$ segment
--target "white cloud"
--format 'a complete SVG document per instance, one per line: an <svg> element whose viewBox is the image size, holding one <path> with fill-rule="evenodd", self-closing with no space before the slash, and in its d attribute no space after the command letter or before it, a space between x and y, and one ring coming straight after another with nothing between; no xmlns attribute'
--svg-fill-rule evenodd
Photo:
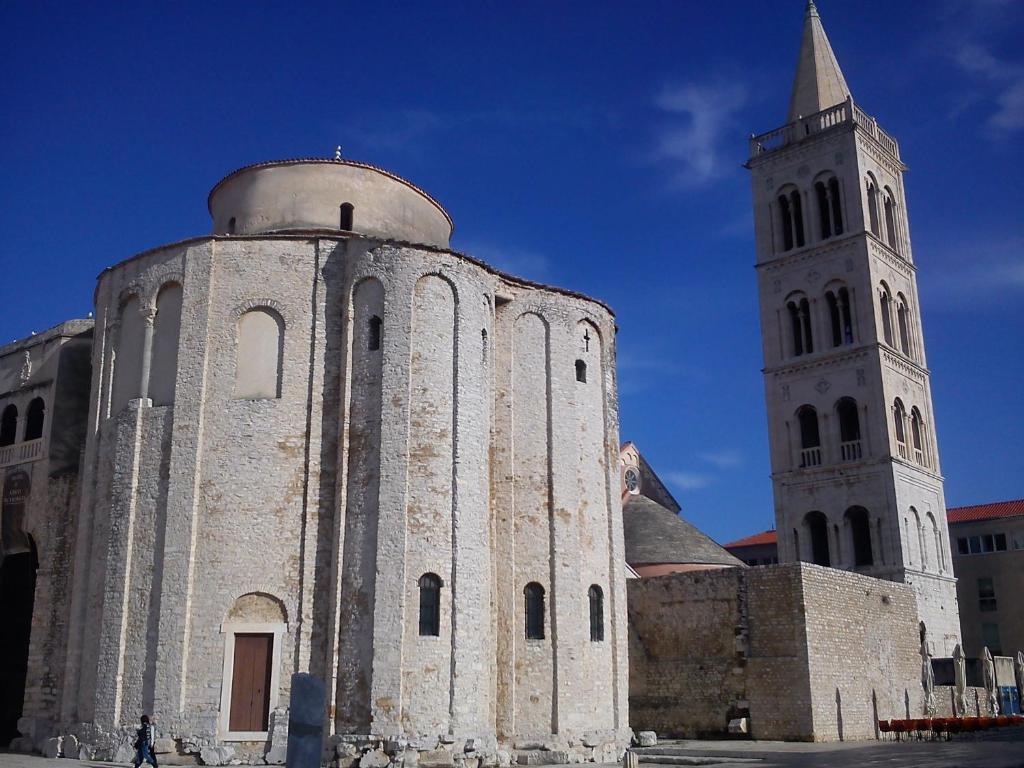
<svg viewBox="0 0 1024 768"><path fill-rule="evenodd" d="M712 478L704 474L682 471L670 471L662 475L672 484L683 490L692 490L702 488L707 486L712 482Z"/></svg>
<svg viewBox="0 0 1024 768"><path fill-rule="evenodd" d="M700 459L722 470L738 467L743 464L743 456L738 451L732 450L722 450L718 451L708 452L697 455Z"/></svg>
<svg viewBox="0 0 1024 768"><path fill-rule="evenodd" d="M1000 242L984 244L972 243L952 246L947 251L932 256L930 269L921 276L923 292L927 294L930 307L933 300L948 308L976 308L979 301L994 304L1006 299L1015 298L1024 290L1024 237L1016 237Z"/></svg>
<svg viewBox="0 0 1024 768"><path fill-rule="evenodd" d="M655 160L671 162L674 166L673 181L681 186L689 187L702 185L722 177L728 169L736 166L734 157L723 158L722 144L725 139L735 136L734 125L735 115L748 101L748 89L740 84L710 83L691 83L662 89L655 99L656 107L673 117L657 134L654 154Z"/></svg>

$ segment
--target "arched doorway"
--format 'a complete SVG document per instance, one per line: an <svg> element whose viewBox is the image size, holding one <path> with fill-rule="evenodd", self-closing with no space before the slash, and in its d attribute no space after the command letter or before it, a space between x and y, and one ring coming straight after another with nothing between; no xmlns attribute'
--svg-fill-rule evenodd
<svg viewBox="0 0 1024 768"><path fill-rule="evenodd" d="M0 746L5 746L18 735L17 722L22 713L26 679L29 646L38 560L35 544L26 534L27 551L5 552L0 569L0 620L3 624L3 630L0 634Z"/></svg>
<svg viewBox="0 0 1024 768"><path fill-rule="evenodd" d="M831 566L831 560L828 536L828 523L824 514L819 511L815 511L807 514L805 518L805 522L810 534L812 562L818 565Z"/></svg>

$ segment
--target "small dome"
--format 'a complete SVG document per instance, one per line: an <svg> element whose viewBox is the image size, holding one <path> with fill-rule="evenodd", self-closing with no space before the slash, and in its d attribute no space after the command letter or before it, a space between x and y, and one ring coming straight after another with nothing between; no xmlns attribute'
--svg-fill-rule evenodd
<svg viewBox="0 0 1024 768"><path fill-rule="evenodd" d="M331 229L354 232L372 237L447 247L453 227L451 218L441 205L424 191L398 176L377 167L345 159L300 159L268 162L247 166L225 177L211 191L208 204L213 221L213 233L248 235L273 232Z"/></svg>

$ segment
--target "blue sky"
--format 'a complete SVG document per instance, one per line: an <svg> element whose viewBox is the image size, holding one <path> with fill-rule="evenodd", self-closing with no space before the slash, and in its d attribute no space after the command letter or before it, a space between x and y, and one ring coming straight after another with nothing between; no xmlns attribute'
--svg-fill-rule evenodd
<svg viewBox="0 0 1024 768"><path fill-rule="evenodd" d="M609 302L618 313L622 437L636 442L679 498L688 519L723 541L773 525L748 183L745 138L783 123L800 39L803 2L698 2L48 3L7 1L1 5L0 222L0 340L14 339L90 310L95 277L102 268L149 247L208 232L207 192L218 179L237 167L259 160L328 155L341 143L347 156L385 166L423 186L446 205L457 224L452 246L527 277L579 290ZM900 141L907 174L908 202L947 499L951 506L1024 496L1024 341L1024 51L1024 2L1017 0L820 1L819 9L855 99Z"/></svg>

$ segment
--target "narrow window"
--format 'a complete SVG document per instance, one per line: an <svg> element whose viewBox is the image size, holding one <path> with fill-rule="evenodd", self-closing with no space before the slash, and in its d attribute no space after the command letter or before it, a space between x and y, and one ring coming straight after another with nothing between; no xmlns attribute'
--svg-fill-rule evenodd
<svg viewBox="0 0 1024 768"><path fill-rule="evenodd" d="M440 626L440 590L442 585L441 580L436 574L426 573L419 578L419 636L439 636Z"/></svg>
<svg viewBox="0 0 1024 768"><path fill-rule="evenodd" d="M162 287L158 295L156 305L157 312L154 323L153 340L148 396L152 399L154 407L174 403L180 335L180 325L183 295L182 286L176 283L168 283Z"/></svg>
<svg viewBox="0 0 1024 768"><path fill-rule="evenodd" d="M228 224L228 229L227 227L228 234L235 234L236 228L236 217L230 217Z"/></svg>
<svg viewBox="0 0 1024 768"><path fill-rule="evenodd" d="M898 451L901 458L907 459L905 427L906 412L901 401L898 399L894 402L893 415L895 436L897 443Z"/></svg>
<svg viewBox="0 0 1024 768"><path fill-rule="evenodd" d="M853 344L852 317L849 292L847 288L841 287L837 294L837 300L841 317L842 335L844 344Z"/></svg>
<svg viewBox="0 0 1024 768"><path fill-rule="evenodd" d="M799 534L797 530L793 528L794 553L795 559L798 561L802 560L801 556Z"/></svg>
<svg viewBox="0 0 1024 768"><path fill-rule="evenodd" d="M872 566L874 561L871 542L869 515L867 510L862 507L856 506L847 510L846 517L851 533L854 555L854 566Z"/></svg>
<svg viewBox="0 0 1024 768"><path fill-rule="evenodd" d="M784 195L780 195L778 199L781 229L783 236L783 251L791 250L794 246L792 216L788 197Z"/></svg>
<svg viewBox="0 0 1024 768"><path fill-rule="evenodd" d="M983 612L992 612L997 610L998 608L993 579L985 577L978 579L979 610Z"/></svg>
<svg viewBox="0 0 1024 768"><path fill-rule="evenodd" d="M859 416L856 401L847 397L839 400L837 404L837 413L840 425L840 453L843 461L854 461L862 458L861 443L861 437L859 425Z"/></svg>
<svg viewBox="0 0 1024 768"><path fill-rule="evenodd" d="M830 213L830 207L827 188L823 182L816 182L815 187L821 232L822 239L826 239L832 237L832 231Z"/></svg>
<svg viewBox="0 0 1024 768"><path fill-rule="evenodd" d="M822 463L819 428L816 410L811 405L804 405L797 413L800 428L801 442L800 467L818 466Z"/></svg>
<svg viewBox="0 0 1024 768"><path fill-rule="evenodd" d="M368 340L367 344L368 350L373 351L379 350L381 346L382 332L382 319L375 315L370 317L368 325Z"/></svg>
<svg viewBox="0 0 1024 768"><path fill-rule="evenodd" d="M18 412L17 407L13 404L9 404L4 410L0 422L0 446L6 446L11 445L15 442L16 436L18 417Z"/></svg>
<svg viewBox="0 0 1024 768"><path fill-rule="evenodd" d="M891 310L891 298L887 288L883 285L880 297L880 311L882 316L883 336L886 344L890 346L894 346Z"/></svg>
<svg viewBox="0 0 1024 768"><path fill-rule="evenodd" d="M804 298L800 302L799 308L804 338L804 348L808 354L813 353L813 344L810 307L808 299Z"/></svg>
<svg viewBox="0 0 1024 768"><path fill-rule="evenodd" d="M344 203L340 205L340 220L339 229L346 231L352 231L353 227L354 206L349 203Z"/></svg>
<svg viewBox="0 0 1024 768"><path fill-rule="evenodd" d="M916 406L911 410L911 425L914 454L915 461L923 466L926 464L924 452L923 425L921 415Z"/></svg>
<svg viewBox="0 0 1024 768"><path fill-rule="evenodd" d="M900 339L900 347L904 355L910 357L910 341L908 317L908 312L905 300L902 295L898 295L897 316L897 322Z"/></svg>
<svg viewBox="0 0 1024 768"><path fill-rule="evenodd" d="M590 640L594 642L602 642L604 638L603 592L600 586L596 585L591 585L588 592L590 615Z"/></svg>
<svg viewBox="0 0 1024 768"><path fill-rule="evenodd" d="M582 360L577 359L575 363L575 373L577 382L586 383L587 379L587 368L586 363Z"/></svg>
<svg viewBox="0 0 1024 768"><path fill-rule="evenodd" d="M486 329L481 329L481 348L482 360L485 365L487 363L488 355L488 333Z"/></svg>
<svg viewBox="0 0 1024 768"><path fill-rule="evenodd" d="M803 354L802 326L799 309L796 303L792 301L787 304L787 307L790 317L793 339L793 352L794 356L799 356Z"/></svg>
<svg viewBox="0 0 1024 768"><path fill-rule="evenodd" d="M539 583L531 582L524 588L525 604L525 633L527 639L545 639L544 627L545 613L545 590Z"/></svg>
<svg viewBox="0 0 1024 768"><path fill-rule="evenodd" d="M831 291L826 293L826 301L830 319L832 335L832 346L837 347L843 344L843 338L842 322L839 303L835 294Z"/></svg>
<svg viewBox="0 0 1024 768"><path fill-rule="evenodd" d="M843 233L843 229L840 194L838 181L836 177L829 178L828 188L831 207L833 230L833 234L837 236Z"/></svg>
<svg viewBox="0 0 1024 768"><path fill-rule="evenodd" d="M802 205L800 195L798 191L793 191L790 196L794 227L794 239L797 247L801 247L805 245L804 226L802 214Z"/></svg>
<svg viewBox="0 0 1024 768"><path fill-rule="evenodd" d="M867 190L870 230L875 236L879 236L879 216L877 196L877 188L871 179L867 183Z"/></svg>
<svg viewBox="0 0 1024 768"><path fill-rule="evenodd" d="M828 526L826 516L818 510L807 514L805 521L811 537L812 560L815 564L827 567L831 565L831 559L828 538Z"/></svg>
<svg viewBox="0 0 1024 768"><path fill-rule="evenodd" d="M29 405L26 418L26 425L24 439L26 441L38 439L42 437L45 417L45 405L44 401L40 396L32 400Z"/></svg>
<svg viewBox="0 0 1024 768"><path fill-rule="evenodd" d="M886 223L886 232L888 245L895 251L897 251L895 208L892 198L887 189L884 204L884 208Z"/></svg>

